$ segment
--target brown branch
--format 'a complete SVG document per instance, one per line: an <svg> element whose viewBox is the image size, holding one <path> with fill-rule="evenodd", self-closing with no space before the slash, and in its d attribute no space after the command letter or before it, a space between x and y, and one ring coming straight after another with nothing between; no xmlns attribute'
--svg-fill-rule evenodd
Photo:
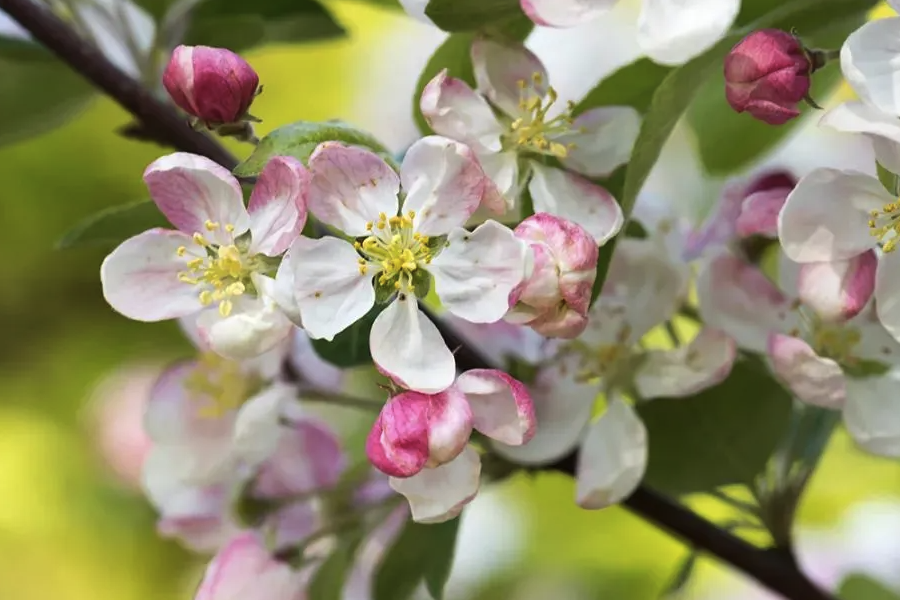
<svg viewBox="0 0 900 600"><path fill-rule="evenodd" d="M147 89L114 66L93 46L86 42L42 4L29 0L0 0L0 7L64 62L114 99L146 126L153 128L154 136L167 141L178 150L204 155L231 170L237 163L237 159L213 139L190 128L174 108L158 100ZM648 488L642 487L623 503L629 510L696 547L734 566L772 590L791 600L833 600L832 596L814 586L796 567L794 563L776 551L757 548L718 527L679 504ZM439 319L435 319L449 345L459 349L456 355L457 363L461 369L482 368L491 366L481 354ZM577 457L573 454L547 468L574 475Z"/></svg>

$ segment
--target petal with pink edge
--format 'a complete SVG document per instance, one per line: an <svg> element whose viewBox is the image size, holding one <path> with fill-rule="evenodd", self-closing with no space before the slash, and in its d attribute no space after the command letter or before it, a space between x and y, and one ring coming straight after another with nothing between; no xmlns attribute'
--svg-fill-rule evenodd
<svg viewBox="0 0 900 600"><path fill-rule="evenodd" d="M434 467L451 461L464 449L470 437L475 419L473 415L473 409L466 395L456 386L452 386L442 392L431 396L428 420L429 467Z"/></svg>
<svg viewBox="0 0 900 600"><path fill-rule="evenodd" d="M792 188L788 187L781 187L756 192L746 197L741 205L741 211L735 222L737 236L746 237L753 235L760 235L771 238L776 238L778 234L778 216Z"/></svg>
<svg viewBox="0 0 900 600"><path fill-rule="evenodd" d="M153 200L171 223L181 231L190 235L199 232L214 244L231 244L233 236L243 234L249 227L249 217L243 203L243 195L240 185L230 172L206 157L180 152L161 157L148 166L143 177ZM206 226L207 221L219 225L211 232ZM226 225L234 225L233 233L225 230Z"/></svg>
<svg viewBox="0 0 900 600"><path fill-rule="evenodd" d="M634 108L623 106L608 106L589 110L577 116L572 124L570 133L554 138L557 142L567 145L572 144L561 163L567 168L588 177L605 177L628 161L641 124L641 117Z"/></svg>
<svg viewBox="0 0 900 600"><path fill-rule="evenodd" d="M827 321L845 321L859 314L868 303L873 295L878 261L874 251L867 251L848 260L803 264L799 270L798 287L799 296L805 305L813 309L819 317Z"/></svg>
<svg viewBox="0 0 900 600"><path fill-rule="evenodd" d="M187 271L187 261L202 257L194 252L195 247L191 238L180 232L161 229L152 229L126 240L104 259L100 271L104 297L113 309L130 319L151 322L183 317L199 311L203 308L199 301L200 287L179 281L179 273ZM184 257L177 254L182 247L188 249Z"/></svg>
<svg viewBox="0 0 900 600"><path fill-rule="evenodd" d="M544 166L532 161L531 163L533 174L528 188L532 196L535 212L544 212L564 218L579 224L593 236L598 245L602 245L619 232L623 224L624 219L621 209L613 196L602 187L580 176L561 169Z"/></svg>
<svg viewBox="0 0 900 600"><path fill-rule="evenodd" d="M900 459L900 414L896 392L900 383L900 372L893 370L881 376L861 379L847 378L847 397L843 412L844 422L849 434L861 448L876 455Z"/></svg>
<svg viewBox="0 0 900 600"><path fill-rule="evenodd" d="M547 94L548 78L545 68L536 55L519 43L505 43L478 36L472 44L471 55L478 91L485 95L489 101L512 117L518 117L524 113L520 103L524 94L542 98ZM520 82L525 82L524 90Z"/></svg>
<svg viewBox="0 0 900 600"><path fill-rule="evenodd" d="M454 314L471 322L490 323L500 320L509 309L509 294L529 275L531 258L530 249L526 243L516 238L512 230L494 221L487 221L471 232L460 228L451 232L447 240L447 245L432 262L428 269L434 278L436 292L445 308Z"/></svg>
<svg viewBox="0 0 900 600"><path fill-rule="evenodd" d="M401 166L401 184L407 195L402 208L402 213L415 212L414 227L417 232L427 236L445 235L454 227L462 226L475 211L481 202L489 182L471 149L450 139L437 136L428 136L417 141L408 149Z"/></svg>
<svg viewBox="0 0 900 600"><path fill-rule="evenodd" d="M429 458L427 416L429 404L428 395L408 392L392 399L385 405L372 427L366 441L366 453L372 465L385 474L402 478L411 477L423 469Z"/></svg>
<svg viewBox="0 0 900 600"><path fill-rule="evenodd" d="M598 385L575 381L574 375L577 365L575 360L570 359L559 365L539 369L535 382L529 386L533 401L536 424L535 434L527 444L515 446L494 442L492 446L499 455L520 464L537 465L550 463L564 456L574 449L581 440L590 421L594 405L600 390Z"/></svg>
<svg viewBox="0 0 900 600"><path fill-rule="evenodd" d="M452 385L455 374L455 360L435 325L419 310L415 297L402 293L375 318L370 335L370 351L374 362L380 370L408 389L426 393L438 393Z"/></svg>
<svg viewBox="0 0 900 600"><path fill-rule="evenodd" d="M647 56L655 62L666 65L680 65L710 48L726 35L737 17L741 4L740 0L643 0L641 11L638 18L638 44Z"/></svg>
<svg viewBox="0 0 900 600"><path fill-rule="evenodd" d="M894 201L876 178L857 172L824 168L813 171L801 179L788 197L778 219L778 234L785 253L796 262L820 262L834 260L845 260L875 247L877 239L871 235L869 225L872 210L880 210L886 205Z"/></svg>
<svg viewBox="0 0 900 600"><path fill-rule="evenodd" d="M299 237L290 248L290 257L294 280L294 296L301 314L304 328L311 338L329 340L364 316L374 306L375 294L371 281L372 273L364 274L360 272L357 252L349 242L332 237L315 239Z"/></svg>
<svg viewBox="0 0 900 600"><path fill-rule="evenodd" d="M620 399L612 397L606 411L594 424L590 425L580 450L576 467L576 497L578 505L586 509L601 509L618 503L627 498L639 485L646 469L648 455L647 434L645 426L633 408Z"/></svg>
<svg viewBox="0 0 900 600"><path fill-rule="evenodd" d="M420 108L424 117L435 133L467 144L476 151L497 152L501 150L500 135L503 131L489 104L464 81L449 76L445 68L427 84L422 93L420 101Z"/></svg>
<svg viewBox="0 0 900 600"><path fill-rule="evenodd" d="M838 409L843 407L846 396L845 376L839 364L831 359L819 356L815 352L806 342L798 338L780 334L770 334L768 346L768 354L773 370L796 397L803 402L825 408Z"/></svg>
<svg viewBox="0 0 900 600"><path fill-rule="evenodd" d="M668 351L653 350L646 352L646 357L635 376L635 385L641 398L646 399L665 397L680 397L689 396L720 383L726 379L730 373L737 353L736 343L730 336L719 330L704 328L690 344Z"/></svg>
<svg viewBox="0 0 900 600"><path fill-rule="evenodd" d="M309 159L308 164L311 177L308 201L309 210L320 220L352 236L363 236L369 233L365 224L378 221L380 212L392 217L397 214L400 183L399 177L384 160L368 150L344 145L338 142L324 142L318 146Z"/></svg>
<svg viewBox="0 0 900 600"><path fill-rule="evenodd" d="M306 582L304 576L286 563L275 559L259 538L255 532L246 532L236 537L220 550L208 566L194 600L227 600L241 598L249 600L277 599L282 600L304 600Z"/></svg>
<svg viewBox="0 0 900 600"><path fill-rule="evenodd" d="M390 484L393 489L406 497L409 503L413 520L420 523L438 523L447 521L459 515L465 505L472 501L477 494L480 483L481 464L479 454L468 446L456 459L451 462L432 469L425 469L413 477L402 479L391 477Z"/></svg>
<svg viewBox="0 0 900 600"><path fill-rule="evenodd" d="M526 15L537 25L564 28L573 27L591 20L606 12L616 5L619 0L521 0L521 6Z"/></svg>
<svg viewBox="0 0 900 600"><path fill-rule="evenodd" d="M463 393L468 399L474 419L474 428L494 440L513 446L526 444L534 436L536 429L535 410L528 389L520 382L502 371L490 369L474 369L465 372L458 377L454 387Z"/></svg>
<svg viewBox="0 0 900 600"><path fill-rule="evenodd" d="M309 190L310 176L303 164L295 158L279 156L272 159L266 164L252 192L248 206L252 239L250 253L260 253L275 257L285 252L296 237L300 235L307 218L307 198Z"/></svg>

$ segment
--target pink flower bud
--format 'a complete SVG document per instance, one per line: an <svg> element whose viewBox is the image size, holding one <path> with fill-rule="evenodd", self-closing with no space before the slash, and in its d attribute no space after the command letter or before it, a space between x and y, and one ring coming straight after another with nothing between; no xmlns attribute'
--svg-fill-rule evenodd
<svg viewBox="0 0 900 600"><path fill-rule="evenodd" d="M798 40L789 33L774 29L763 29L753 32L736 45L725 59L724 70L726 85L726 97L730 105L738 112L747 112L757 119L773 125L782 124L800 115L795 106L808 95L810 84L811 63L806 52Z"/></svg>
<svg viewBox="0 0 900 600"><path fill-rule="evenodd" d="M195 600L230 600L238 598L245 600L302 600L305 596L305 578L301 573L292 569L288 564L276 561L254 533L244 533L232 539L215 557L207 568L202 582L195 596Z"/></svg>
<svg viewBox="0 0 900 600"><path fill-rule="evenodd" d="M236 123L243 119L257 93L260 78L251 66L238 55L226 49L201 46L182 46L176 47L163 75L163 84L173 100L181 109L207 123L216 124Z"/></svg>
<svg viewBox="0 0 900 600"><path fill-rule="evenodd" d="M822 320L833 322L840 322L848 320L858 315L869 302L874 292L878 258L873 250L869 250L847 260L803 264L800 269L797 283L799 295L804 304L813 309Z"/></svg>
<svg viewBox="0 0 900 600"><path fill-rule="evenodd" d="M549 337L573 338L578 336L587 325L587 314L599 253L595 240L586 230L576 223L545 213L538 213L524 220L515 230L515 236L531 244L534 260L531 277L510 294L515 305L507 316L508 321L530 326L541 335Z"/></svg>
<svg viewBox="0 0 900 600"><path fill-rule="evenodd" d="M782 171L774 171L758 177L749 184L744 192L744 197L741 203L740 212L736 219L735 226L737 235L742 238L754 235L759 235L771 238L777 238L777 218L788 196L796 184L796 179L789 173Z"/></svg>

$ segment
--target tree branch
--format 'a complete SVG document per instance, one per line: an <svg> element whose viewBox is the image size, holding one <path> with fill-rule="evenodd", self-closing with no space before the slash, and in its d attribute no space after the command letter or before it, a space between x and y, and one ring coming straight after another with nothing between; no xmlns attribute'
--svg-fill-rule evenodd
<svg viewBox="0 0 900 600"><path fill-rule="evenodd" d="M232 170L238 160L215 140L204 134L191 129L175 109L154 97L151 92L110 63L94 46L85 41L65 23L42 4L31 0L0 0L0 7L64 62L114 99L146 126L153 128L154 134L179 150L203 155ZM741 570L772 590L791 600L833 600L832 596L815 587L789 560L774 551L760 549L725 531L679 504L646 487L641 487L623 503L632 512ZM491 368L489 362L445 323L431 315L451 348L459 348L456 357L460 369ZM573 454L548 467L574 476L577 456Z"/></svg>

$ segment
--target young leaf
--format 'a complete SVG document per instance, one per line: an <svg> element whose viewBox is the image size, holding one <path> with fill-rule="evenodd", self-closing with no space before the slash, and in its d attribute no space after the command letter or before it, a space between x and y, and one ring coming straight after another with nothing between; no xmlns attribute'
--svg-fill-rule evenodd
<svg viewBox="0 0 900 600"><path fill-rule="evenodd" d="M143 200L136 202L107 208L86 218L65 234L56 245L59 250L84 245L107 245L111 247L141 232L157 227L171 228L172 227L154 203L150 200Z"/></svg>
<svg viewBox="0 0 900 600"><path fill-rule="evenodd" d="M442 30L452 32L477 30L494 23L505 21L522 14L519 0L429 0L425 13Z"/></svg>
<svg viewBox="0 0 900 600"><path fill-rule="evenodd" d="M331 342L320 339L312 341L313 348L321 358L339 367L346 368L358 366L371 363L371 356L369 346L369 335L375 319L385 306L375 306L366 315L349 327L334 337Z"/></svg>
<svg viewBox="0 0 900 600"><path fill-rule="evenodd" d="M648 110L654 91L674 68L658 65L645 57L622 67L604 79L596 86L576 105L575 114L579 114L589 109L604 106L631 106L642 113Z"/></svg>
<svg viewBox="0 0 900 600"><path fill-rule="evenodd" d="M383 557L374 577L372 595L374 600L408 600L423 581L434 600L442 600L444 586L448 578L454 554L459 522L459 518L438 524L424 525L409 521Z"/></svg>
<svg viewBox="0 0 900 600"><path fill-rule="evenodd" d="M337 119L323 122L299 121L276 129L264 137L248 158L238 165L234 170L234 174L239 177L249 177L259 175L266 163L275 156L291 156L306 163L309 157L319 144L326 141L338 141L350 145L365 147L380 155L384 160L396 168L396 164L390 154L379 141L369 134Z"/></svg>
<svg viewBox="0 0 900 600"><path fill-rule="evenodd" d="M650 440L648 466L645 481L653 487L675 495L704 491L733 483L750 483L762 470L787 431L791 417L791 397L769 374L759 358L749 358L736 363L729 378L721 384L689 398L658 399L638 405L638 411L646 426Z"/></svg>
<svg viewBox="0 0 900 600"><path fill-rule="evenodd" d="M865 575L859 574L853 574L844 579L839 589L838 596L841 600L900 600L900 596L879 582Z"/></svg>
<svg viewBox="0 0 900 600"><path fill-rule="evenodd" d="M344 596L343 591L348 575L352 569L357 551L362 541L361 537L357 535L352 535L345 539L341 539L333 552L318 569L310 582L307 592L307 600L341 600Z"/></svg>

